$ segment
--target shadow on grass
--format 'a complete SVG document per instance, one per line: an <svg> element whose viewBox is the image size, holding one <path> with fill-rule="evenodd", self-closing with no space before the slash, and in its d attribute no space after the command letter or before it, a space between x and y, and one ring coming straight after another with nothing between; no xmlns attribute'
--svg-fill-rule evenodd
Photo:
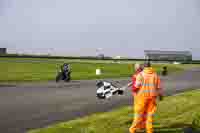
<svg viewBox="0 0 200 133"><path fill-rule="evenodd" d="M155 128L155 133L200 133L200 132L193 129L191 124L175 123L177 124L173 124L168 126L163 126Z"/></svg>
<svg viewBox="0 0 200 133"><path fill-rule="evenodd" d="M165 126L160 125L160 123L155 124L157 123L155 123L154 133L200 133L199 131L194 131L194 129L190 127L192 127L192 126L191 124L187 124L179 123L174 124ZM140 130L142 131L138 131L138 133L145 133L145 130ZM132 122L128 121L126 123L130 124Z"/></svg>

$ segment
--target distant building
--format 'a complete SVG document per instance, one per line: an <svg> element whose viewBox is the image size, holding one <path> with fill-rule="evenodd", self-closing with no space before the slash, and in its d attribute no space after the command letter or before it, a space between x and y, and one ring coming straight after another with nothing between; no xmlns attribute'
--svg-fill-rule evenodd
<svg viewBox="0 0 200 133"><path fill-rule="evenodd" d="M99 59L104 59L105 57L105 55L104 54L100 54L96 57Z"/></svg>
<svg viewBox="0 0 200 133"><path fill-rule="evenodd" d="M145 55L145 59L157 60L168 61L192 61L192 53L189 51L167 51L151 50L146 50L144 51Z"/></svg>
<svg viewBox="0 0 200 133"><path fill-rule="evenodd" d="M123 57L119 56L115 56L114 59L121 59Z"/></svg>
<svg viewBox="0 0 200 133"><path fill-rule="evenodd" d="M7 49L5 48L0 48L0 54L7 54Z"/></svg>

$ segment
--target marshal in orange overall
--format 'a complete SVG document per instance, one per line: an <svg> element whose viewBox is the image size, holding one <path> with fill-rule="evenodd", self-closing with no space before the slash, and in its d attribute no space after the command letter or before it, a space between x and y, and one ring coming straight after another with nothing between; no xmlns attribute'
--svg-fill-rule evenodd
<svg viewBox="0 0 200 133"><path fill-rule="evenodd" d="M160 100L162 100L163 95L159 76L156 73L150 65L149 63L149 65L145 65L145 66L144 70L137 75L135 84L134 85L136 89L137 87L137 92L134 98L134 120L131 127L129 129L130 133L135 133L137 129L142 129L146 128L147 132L148 133L153 133L153 117L155 114L157 108L156 101L156 100L159 95Z"/></svg>

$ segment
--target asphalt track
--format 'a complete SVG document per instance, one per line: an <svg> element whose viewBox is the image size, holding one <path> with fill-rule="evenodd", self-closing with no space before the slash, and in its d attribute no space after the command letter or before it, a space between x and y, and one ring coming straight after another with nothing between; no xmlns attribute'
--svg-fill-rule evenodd
<svg viewBox="0 0 200 133"><path fill-rule="evenodd" d="M128 105L132 105L132 99L130 91L128 91L122 96L115 96L109 100L98 100L96 97L96 86L95 88L96 80L85 81L73 81L70 83L61 83L63 82L57 84L53 82L33 84L34 83L18 84L0 84L0 133L23 133L30 129L44 127L54 123L70 120L97 112L101 112L108 111L121 106ZM182 73L176 74L166 77L162 77L163 84L165 91L165 95L170 95L190 89L195 88L200 88L200 69L195 69L191 70L188 70ZM127 79L122 79L118 80L110 80L120 86L122 86L130 81ZM119 81L119 83L116 82Z"/></svg>

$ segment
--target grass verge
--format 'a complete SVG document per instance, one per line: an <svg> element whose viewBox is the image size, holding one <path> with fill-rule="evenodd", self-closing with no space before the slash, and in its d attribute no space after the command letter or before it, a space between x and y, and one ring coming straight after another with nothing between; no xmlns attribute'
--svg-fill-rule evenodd
<svg viewBox="0 0 200 133"><path fill-rule="evenodd" d="M195 122L195 127L198 123L200 127L200 115L197 115L200 110L200 90L193 90L193 91L182 93L175 96L166 97L164 101L158 103L158 110L155 117L155 133L183 133L183 128L188 127L192 127ZM133 117L132 107L123 107L121 108L110 112L94 114L93 115L78 119L67 122L60 123L50 126L46 128L33 130L27 133L128 133L128 129L132 122L132 115ZM196 116L199 117L193 121Z"/></svg>
<svg viewBox="0 0 200 133"><path fill-rule="evenodd" d="M9 82L40 81L44 81L55 80L55 77L57 73L58 67L60 65L64 63L65 62L70 63L72 67L72 80L91 79L113 78L130 77L134 71L132 65L134 62L117 63L105 62L105 63L97 61L87 62L81 62L74 60L75 61L69 60L60 60L54 59L56 60L50 59L52 60L36 59L27 59L19 58L21 59L9 58L0 58L0 82ZM170 73L184 70L184 66L174 65L169 65L170 64L167 65ZM95 71L98 67L99 68L103 71L101 76L97 76L95 75ZM155 70L159 72L162 70L163 65L157 65L159 64L155 65L154 66Z"/></svg>

